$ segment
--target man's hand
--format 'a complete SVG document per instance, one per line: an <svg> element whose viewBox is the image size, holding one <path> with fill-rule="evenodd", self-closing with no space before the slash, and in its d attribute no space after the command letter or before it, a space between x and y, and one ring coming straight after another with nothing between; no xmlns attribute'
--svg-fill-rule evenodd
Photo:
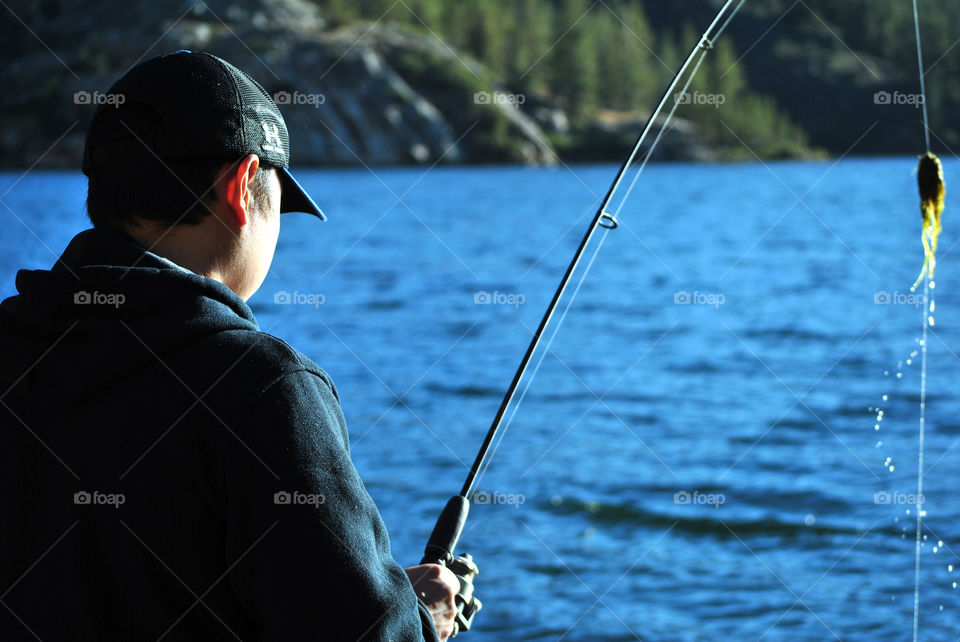
<svg viewBox="0 0 960 642"><path fill-rule="evenodd" d="M446 567L434 564L422 564L405 569L408 576L418 597L425 603L433 619L441 641L445 640L452 634L457 612L455 597L460 589L460 584L455 574Z"/></svg>

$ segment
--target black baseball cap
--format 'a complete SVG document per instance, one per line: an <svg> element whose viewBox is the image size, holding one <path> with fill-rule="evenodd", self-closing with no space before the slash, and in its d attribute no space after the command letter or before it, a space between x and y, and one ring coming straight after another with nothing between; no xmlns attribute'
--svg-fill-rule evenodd
<svg viewBox="0 0 960 642"><path fill-rule="evenodd" d="M323 213L289 171L290 146L288 132L283 118L271 96L251 77L224 60L209 53L183 50L155 57L132 68L111 87L96 109L86 137L82 169L87 176L96 168L155 159L167 160L210 159L237 160L249 154L256 154L263 165L275 168L282 186L280 212L306 212L326 221Z"/></svg>

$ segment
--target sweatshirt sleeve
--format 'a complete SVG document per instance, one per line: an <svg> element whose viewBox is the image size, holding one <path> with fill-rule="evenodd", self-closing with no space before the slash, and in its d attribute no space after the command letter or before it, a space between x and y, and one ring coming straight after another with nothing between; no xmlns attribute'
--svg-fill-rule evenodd
<svg viewBox="0 0 960 642"><path fill-rule="evenodd" d="M230 583L265 640L333 639L346 640L436 641L437 635L430 615L418 600L403 569L392 558L386 527L350 460L345 421L331 385L318 374L305 370L286 375L263 392L246 419L226 459L226 561Z"/></svg>

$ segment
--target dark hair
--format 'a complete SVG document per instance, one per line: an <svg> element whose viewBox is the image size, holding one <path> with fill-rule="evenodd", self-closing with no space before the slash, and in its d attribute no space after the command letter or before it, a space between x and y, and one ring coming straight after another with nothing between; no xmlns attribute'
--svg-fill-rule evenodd
<svg viewBox="0 0 960 642"><path fill-rule="evenodd" d="M141 219L152 221L171 227L180 224L192 225L200 223L218 199L213 187L220 172L230 161L216 160L199 160L161 161L155 160L104 167L93 170L88 178L87 213L94 227L115 227ZM250 185L252 197L259 202L269 194L268 186L269 171L258 171ZM272 169L269 165L261 163L260 170Z"/></svg>

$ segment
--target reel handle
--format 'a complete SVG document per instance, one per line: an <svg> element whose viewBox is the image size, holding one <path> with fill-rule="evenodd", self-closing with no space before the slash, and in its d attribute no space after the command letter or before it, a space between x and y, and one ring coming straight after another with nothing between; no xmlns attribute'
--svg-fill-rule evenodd
<svg viewBox="0 0 960 642"><path fill-rule="evenodd" d="M450 637L456 636L458 632L469 630L477 613L482 609L482 604L474 595L474 587L473 580L480 571L470 555L465 553L461 556L456 556L448 567L457 577L460 583L460 590L455 599L457 610L456 620Z"/></svg>

